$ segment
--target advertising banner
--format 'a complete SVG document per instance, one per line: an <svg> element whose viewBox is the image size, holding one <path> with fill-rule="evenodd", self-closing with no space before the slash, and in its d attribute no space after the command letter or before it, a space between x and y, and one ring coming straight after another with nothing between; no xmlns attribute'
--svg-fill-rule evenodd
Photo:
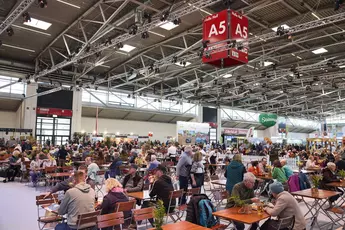
<svg viewBox="0 0 345 230"><path fill-rule="evenodd" d="M178 143L182 145L189 145L209 142L209 133L210 127L208 123L185 122L182 121L177 121L177 126L176 124L177 131Z"/></svg>

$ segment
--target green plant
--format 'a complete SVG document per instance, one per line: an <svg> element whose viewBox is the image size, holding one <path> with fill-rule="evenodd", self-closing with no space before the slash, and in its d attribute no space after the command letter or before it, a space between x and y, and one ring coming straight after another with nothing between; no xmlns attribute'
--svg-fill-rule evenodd
<svg viewBox="0 0 345 230"><path fill-rule="evenodd" d="M342 178L340 179L345 179L345 170L341 169L343 170L338 171L338 175Z"/></svg>
<svg viewBox="0 0 345 230"><path fill-rule="evenodd" d="M321 176L323 175L319 175L318 174L310 176L312 183L314 188L318 188L323 177Z"/></svg>
<svg viewBox="0 0 345 230"><path fill-rule="evenodd" d="M69 162L65 162L65 165L68 166L72 166L73 162L71 159Z"/></svg>
<svg viewBox="0 0 345 230"><path fill-rule="evenodd" d="M239 196L232 196L228 198L228 202L230 202L234 203L236 207L243 207L245 204L246 203L242 200L241 200Z"/></svg>
<svg viewBox="0 0 345 230"><path fill-rule="evenodd" d="M156 230L162 230L162 226L164 221L163 221L166 211L165 213L165 208L162 200L158 200L156 206L156 208L154 210L154 217L155 221L154 222L154 226Z"/></svg>

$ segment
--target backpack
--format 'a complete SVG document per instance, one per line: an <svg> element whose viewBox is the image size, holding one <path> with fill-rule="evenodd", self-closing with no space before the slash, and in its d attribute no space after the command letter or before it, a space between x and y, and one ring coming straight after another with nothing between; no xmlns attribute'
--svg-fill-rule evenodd
<svg viewBox="0 0 345 230"><path fill-rule="evenodd" d="M218 224L219 223L219 219L215 217L214 217L212 213L216 211L216 210L212 203L209 199L203 199L198 202L199 209L199 222L201 226L209 228L210 227L212 227Z"/></svg>

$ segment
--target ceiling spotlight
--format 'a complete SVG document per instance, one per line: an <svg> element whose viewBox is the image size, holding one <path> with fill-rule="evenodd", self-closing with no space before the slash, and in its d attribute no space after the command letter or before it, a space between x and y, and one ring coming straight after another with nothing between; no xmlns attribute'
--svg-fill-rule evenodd
<svg viewBox="0 0 345 230"><path fill-rule="evenodd" d="M26 97L27 96L23 93L22 95L24 99Z"/></svg>
<svg viewBox="0 0 345 230"><path fill-rule="evenodd" d="M307 85L306 87L306 91L311 91L312 89L310 85Z"/></svg>
<svg viewBox="0 0 345 230"><path fill-rule="evenodd" d="M149 37L149 33L145 31L146 32L143 32L141 36L143 40L144 39L150 38Z"/></svg>
<svg viewBox="0 0 345 230"><path fill-rule="evenodd" d="M132 96L129 94L128 93L127 98L130 98Z"/></svg>
<svg viewBox="0 0 345 230"><path fill-rule="evenodd" d="M22 78L20 78L19 77L18 82L22 82Z"/></svg>
<svg viewBox="0 0 345 230"><path fill-rule="evenodd" d="M38 4L40 8L46 8L47 6L47 0L38 0Z"/></svg>
<svg viewBox="0 0 345 230"><path fill-rule="evenodd" d="M155 65L151 64L148 69L149 71L153 71L154 70L154 66Z"/></svg>
<svg viewBox="0 0 345 230"><path fill-rule="evenodd" d="M22 14L23 20L25 22L31 22L31 17L28 12L26 12Z"/></svg>
<svg viewBox="0 0 345 230"><path fill-rule="evenodd" d="M283 35L287 32L284 27L283 25L282 25L278 27L276 33L278 36L282 36Z"/></svg>
<svg viewBox="0 0 345 230"><path fill-rule="evenodd" d="M208 40L204 40L206 41L202 41L202 44L203 48L207 48L207 44L211 41Z"/></svg>
<svg viewBox="0 0 345 230"><path fill-rule="evenodd" d="M74 90L73 89L73 86L70 86L70 91Z"/></svg>
<svg viewBox="0 0 345 230"><path fill-rule="evenodd" d="M130 26L129 29L129 34L131 35L135 35L136 34L138 30L138 26L134 24Z"/></svg>
<svg viewBox="0 0 345 230"><path fill-rule="evenodd" d="M177 61L177 57L175 55L172 59L172 63L176 63Z"/></svg>
<svg viewBox="0 0 345 230"><path fill-rule="evenodd" d="M51 79L49 79L49 80L50 85L54 84L53 83Z"/></svg>
<svg viewBox="0 0 345 230"><path fill-rule="evenodd" d="M173 22L175 25L179 25L181 23L181 19L179 18L177 18L173 20Z"/></svg>
<svg viewBox="0 0 345 230"><path fill-rule="evenodd" d="M152 19L152 15L146 12L145 11L143 16L145 20L146 18L147 20L148 21L146 22L151 23Z"/></svg>
<svg viewBox="0 0 345 230"><path fill-rule="evenodd" d="M160 21L164 22L165 21L166 21L169 16L169 11L165 11L165 13L164 11L160 18Z"/></svg>
<svg viewBox="0 0 345 230"><path fill-rule="evenodd" d="M336 11L340 9L342 6L344 2L344 0L336 0L335 2L335 6L334 10Z"/></svg>
<svg viewBox="0 0 345 230"><path fill-rule="evenodd" d="M95 86L94 89L97 90L98 90L98 86Z"/></svg>
<svg viewBox="0 0 345 230"><path fill-rule="evenodd" d="M12 27L8 27L6 30L6 31L8 35L9 36L13 36L14 35L14 31L13 31Z"/></svg>
<svg viewBox="0 0 345 230"><path fill-rule="evenodd" d="M155 70L155 73L159 73L160 72L159 68L155 68L154 72Z"/></svg>

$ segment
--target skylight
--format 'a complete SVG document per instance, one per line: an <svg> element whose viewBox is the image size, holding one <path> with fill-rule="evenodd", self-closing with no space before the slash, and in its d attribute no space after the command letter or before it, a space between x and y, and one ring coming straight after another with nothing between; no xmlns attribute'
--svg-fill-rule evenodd
<svg viewBox="0 0 345 230"><path fill-rule="evenodd" d="M33 18L31 18L31 21L22 23L25 25L26 25L40 29L45 30L46 30L53 24L43 21Z"/></svg>
<svg viewBox="0 0 345 230"><path fill-rule="evenodd" d="M324 48L320 48L312 51L314 54L320 54L328 52L329 51Z"/></svg>
<svg viewBox="0 0 345 230"><path fill-rule="evenodd" d="M136 48L136 47L130 45L124 44L122 48L119 49L119 50L127 52L130 52Z"/></svg>
<svg viewBox="0 0 345 230"><path fill-rule="evenodd" d="M273 62L267 61L264 62L264 63L265 68L267 66L269 66L273 64Z"/></svg>
<svg viewBox="0 0 345 230"><path fill-rule="evenodd" d="M223 78L227 78L232 77L232 74L227 74L223 75Z"/></svg>
<svg viewBox="0 0 345 230"><path fill-rule="evenodd" d="M164 29L169 31L179 26L177 25L172 22L164 22L157 25L160 25L158 26Z"/></svg>
<svg viewBox="0 0 345 230"><path fill-rule="evenodd" d="M288 25L284 24L282 25L281 25L285 30L290 28ZM273 31L277 32L277 30L279 26L277 27L272 28Z"/></svg>
<svg viewBox="0 0 345 230"><path fill-rule="evenodd" d="M191 65L191 63L189 62L185 62L185 64L180 62L176 62L178 63L174 63L179 66L184 67Z"/></svg>

